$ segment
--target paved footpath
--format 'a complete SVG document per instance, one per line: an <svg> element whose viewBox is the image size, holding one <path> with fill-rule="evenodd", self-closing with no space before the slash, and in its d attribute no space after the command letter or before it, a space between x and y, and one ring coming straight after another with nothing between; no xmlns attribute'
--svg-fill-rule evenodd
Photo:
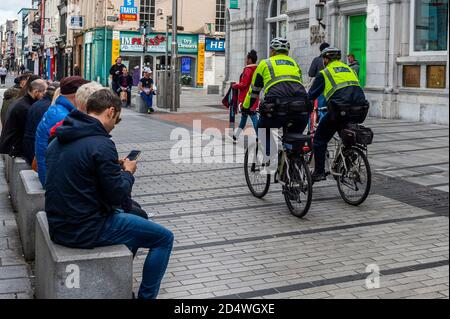
<svg viewBox="0 0 450 319"><path fill-rule="evenodd" d="M448 207L449 163L449 127L392 120L369 119L367 123L376 133L375 143L370 148L370 158L374 174L374 184L371 196L361 207L350 207L340 199L336 185L331 181L315 186L313 206L306 218L301 220L289 215L278 185L274 185L264 201L253 198L246 187L242 164L176 164L171 161L171 151L176 142L170 135L176 127L191 128L193 119L201 119L210 127L224 128L226 116L221 110L209 106L197 110L189 109L178 114L159 113L151 116L142 115L126 110L123 115L124 120L112 135L122 156L134 149L142 150L133 196L150 213L154 214L153 220L171 229L175 235L175 246L168 270L161 287L160 298L346 298L449 298L449 222ZM15 223L6 200L0 203L0 292L4 289L6 280L2 279L3 253L17 254L17 245L8 246L10 238L16 238ZM146 251L142 250L134 261L134 290L138 289ZM374 270L379 269L381 276L378 288L367 287L366 280ZM1 219L5 217L11 227L8 231L2 231ZM192 147L187 146L181 151L187 159ZM236 150L239 160L243 155L243 146L239 145ZM0 179L1 195L5 196L4 180ZM22 290L29 293L29 286L25 285ZM15 285L6 282L6 289Z"/></svg>

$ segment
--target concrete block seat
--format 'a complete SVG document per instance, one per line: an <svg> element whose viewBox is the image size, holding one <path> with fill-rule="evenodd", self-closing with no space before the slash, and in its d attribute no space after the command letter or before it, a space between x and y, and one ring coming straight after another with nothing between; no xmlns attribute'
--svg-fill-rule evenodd
<svg viewBox="0 0 450 319"><path fill-rule="evenodd" d="M17 193L20 182L21 184L20 171L25 170L31 170L31 166L27 164L25 160L21 158L13 158L12 161L9 178L10 182L9 181L11 199L12 205L14 210L17 211L17 203L18 205L17 197Z"/></svg>
<svg viewBox="0 0 450 319"><path fill-rule="evenodd" d="M132 254L125 245L97 248L92 250L76 249L67 248L53 243L50 238L46 212L39 212L37 216L36 231L36 260L35 264L36 286L36 298L41 299L132 299L132 273L133 261Z"/></svg>
<svg viewBox="0 0 450 319"><path fill-rule="evenodd" d="M39 180L38 174L32 170L24 170L19 173L20 177L20 182L18 186L17 195L18 226L23 248L24 255L26 260L30 261L34 260L35 254L35 244L36 214L41 211L45 211L45 192Z"/></svg>
<svg viewBox="0 0 450 319"><path fill-rule="evenodd" d="M10 178L12 167L13 158L8 155L4 155L5 167L5 177L8 184L9 184L10 180Z"/></svg>

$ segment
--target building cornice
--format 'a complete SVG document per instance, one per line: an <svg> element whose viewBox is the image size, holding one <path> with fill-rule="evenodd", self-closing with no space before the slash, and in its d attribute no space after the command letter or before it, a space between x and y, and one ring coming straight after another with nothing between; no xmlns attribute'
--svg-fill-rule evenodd
<svg viewBox="0 0 450 319"><path fill-rule="evenodd" d="M230 26L236 27L234 26L244 26L250 24L252 25L254 22L254 18L250 18L246 19L242 19L230 22Z"/></svg>
<svg viewBox="0 0 450 319"><path fill-rule="evenodd" d="M287 11L286 14L290 17L296 16L307 15L309 16L310 10L310 8L308 7L304 7L306 8L303 8L295 10Z"/></svg>

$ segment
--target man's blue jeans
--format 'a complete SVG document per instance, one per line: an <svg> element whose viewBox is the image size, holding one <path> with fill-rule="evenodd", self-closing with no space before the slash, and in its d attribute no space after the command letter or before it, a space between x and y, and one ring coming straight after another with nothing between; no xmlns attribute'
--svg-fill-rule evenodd
<svg viewBox="0 0 450 319"><path fill-rule="evenodd" d="M95 245L97 247L109 246L122 244L127 246L135 256L139 248L146 248L150 249L144 264L143 275L138 297L140 299L156 299L159 291L161 282L167 268L173 245L174 236L172 232L161 226L152 222L131 214L127 214L119 210L107 219L100 236Z"/></svg>
<svg viewBox="0 0 450 319"><path fill-rule="evenodd" d="M150 93L148 96L145 92L141 92L141 96L144 101L146 104L148 109L151 109L153 106L153 93Z"/></svg>

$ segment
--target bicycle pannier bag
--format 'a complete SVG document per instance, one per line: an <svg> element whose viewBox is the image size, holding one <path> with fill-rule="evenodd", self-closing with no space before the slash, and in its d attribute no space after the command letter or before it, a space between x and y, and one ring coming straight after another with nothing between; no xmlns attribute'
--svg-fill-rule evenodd
<svg viewBox="0 0 450 319"><path fill-rule="evenodd" d="M341 133L341 137L344 144L345 145L349 146L358 144L361 145L369 145L373 143L373 141L374 135L372 130L363 126L358 125L356 126L352 126L343 130Z"/></svg>

